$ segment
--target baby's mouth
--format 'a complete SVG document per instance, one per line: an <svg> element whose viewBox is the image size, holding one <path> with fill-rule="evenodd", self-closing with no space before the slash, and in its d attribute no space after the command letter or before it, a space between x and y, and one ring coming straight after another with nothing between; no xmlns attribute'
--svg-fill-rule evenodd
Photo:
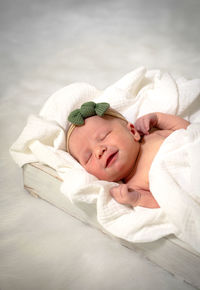
<svg viewBox="0 0 200 290"><path fill-rule="evenodd" d="M106 169L108 167L116 160L118 151L117 151L113 153L107 158L106 165Z"/></svg>

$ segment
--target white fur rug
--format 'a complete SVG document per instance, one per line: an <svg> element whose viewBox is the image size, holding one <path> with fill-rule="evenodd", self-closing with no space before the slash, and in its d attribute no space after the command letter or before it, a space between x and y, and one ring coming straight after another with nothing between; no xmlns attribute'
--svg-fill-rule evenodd
<svg viewBox="0 0 200 290"><path fill-rule="evenodd" d="M83 289L104 290L119 289L167 289L185 290L194 288L149 262L140 255L123 247L98 231L79 222L46 202L34 198L24 191L21 171L14 163L8 153L8 149L21 131L29 114L37 113L49 95L63 86L76 81L84 81L92 84L101 89L118 79L127 72L141 65L145 65L150 68L160 68L188 78L200 77L199 69L200 63L199 53L200 41L199 29L200 21L199 14L200 4L198 0L156 1L151 0L99 1L51 1L9 0L0 2L0 30L1 37L0 56L0 82L1 86L0 105L1 183L0 206L0 290L29 290L42 289L46 290Z"/></svg>

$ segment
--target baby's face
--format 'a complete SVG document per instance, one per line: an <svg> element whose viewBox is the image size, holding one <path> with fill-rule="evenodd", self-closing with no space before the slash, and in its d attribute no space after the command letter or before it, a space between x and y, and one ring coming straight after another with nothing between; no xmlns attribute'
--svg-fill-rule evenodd
<svg viewBox="0 0 200 290"><path fill-rule="evenodd" d="M102 180L113 181L118 181L128 176L132 170L140 149L139 137L137 132L131 132L130 124L116 118L106 117L105 119L98 116L93 116L85 120L85 125L75 128L72 133L69 140L69 149L72 156L91 174Z"/></svg>

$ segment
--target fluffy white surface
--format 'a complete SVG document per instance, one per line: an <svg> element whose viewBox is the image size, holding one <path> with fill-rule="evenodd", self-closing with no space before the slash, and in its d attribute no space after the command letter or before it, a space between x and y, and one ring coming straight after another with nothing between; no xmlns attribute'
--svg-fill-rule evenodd
<svg viewBox="0 0 200 290"><path fill-rule="evenodd" d="M8 0L0 2L1 43L0 48L0 82L1 86L0 109L0 158L1 178L0 211L0 290L33 290L37 289L54 290L75 290L84 289L91 290L131 289L194 290L195 288L151 263L133 251L127 249L96 230L74 219L55 207L39 199L35 199L24 191L21 172L10 157L8 150L25 125L28 115L37 113L48 97L55 91L67 84L78 81L89 82L102 89L132 69L145 64L149 68L159 68L190 78L199 77L200 60L199 56L200 38L199 30L200 22L199 14L200 4L199 0L150 1L142 0L79 1L23 0Z"/></svg>
<svg viewBox="0 0 200 290"><path fill-rule="evenodd" d="M200 152L199 136L192 131L194 136L187 141L188 137L176 135L173 141L168 141L175 147L169 146L171 151L176 152L167 159L169 155L167 148L159 158L159 162L162 163L165 155L165 172L163 166L156 163L151 171L150 180L152 194L156 195L158 202L162 199L161 208L157 209L150 209L139 207L134 208L118 204L109 194L109 189L114 183L98 180L86 172L65 150L65 132L69 125L67 117L71 111L86 101L92 100L96 102L108 101L112 107L118 110L126 116L129 121L133 122L141 115L154 111L159 111L183 116L192 122L200 122L200 108L191 108L192 104L200 98L200 79L189 81L183 79L175 80L169 74L160 72L159 70L149 71L142 67L127 74L102 92L87 84L78 83L67 86L54 94L48 99L40 112L39 116L32 116L28 121L22 133L11 148L11 153L15 160L20 166L32 161L42 162L54 168L64 181L60 190L68 197L81 209L85 211L89 220L95 214L101 226L114 235L132 242L150 242L172 233L191 244L200 251L198 245L200 241L199 225L193 226L196 220L199 220L199 209L194 211L194 206L188 206L184 199L186 191L188 200L195 193L190 181L197 180L194 186L198 188L198 177L191 178L194 174L198 174L198 168L195 163L196 168L188 162L182 160L189 147L188 143L195 144L189 151L194 152L192 159ZM175 171L169 171L171 167L176 171L177 181L175 177L174 186L167 177L164 183L166 173L170 172L173 177ZM183 143L186 148L179 156L176 149ZM189 216L185 223L185 228L178 220L183 221L184 216ZM192 215L186 214L185 208L190 208L190 212L196 213ZM179 168L179 159L183 161L183 167ZM161 149L168 144L166 139ZM176 187L178 180L180 185L178 191ZM185 179L189 185L185 189ZM184 201L179 202L182 196ZM169 198L171 192L173 199ZM186 131L191 132L192 129Z"/></svg>

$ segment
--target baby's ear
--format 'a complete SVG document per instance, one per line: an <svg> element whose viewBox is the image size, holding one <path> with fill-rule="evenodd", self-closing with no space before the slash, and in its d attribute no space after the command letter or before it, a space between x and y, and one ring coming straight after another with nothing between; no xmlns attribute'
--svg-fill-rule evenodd
<svg viewBox="0 0 200 290"><path fill-rule="evenodd" d="M138 131L137 131L132 123L128 122L127 125L128 130L133 134L135 141L139 141L141 138L141 137Z"/></svg>

